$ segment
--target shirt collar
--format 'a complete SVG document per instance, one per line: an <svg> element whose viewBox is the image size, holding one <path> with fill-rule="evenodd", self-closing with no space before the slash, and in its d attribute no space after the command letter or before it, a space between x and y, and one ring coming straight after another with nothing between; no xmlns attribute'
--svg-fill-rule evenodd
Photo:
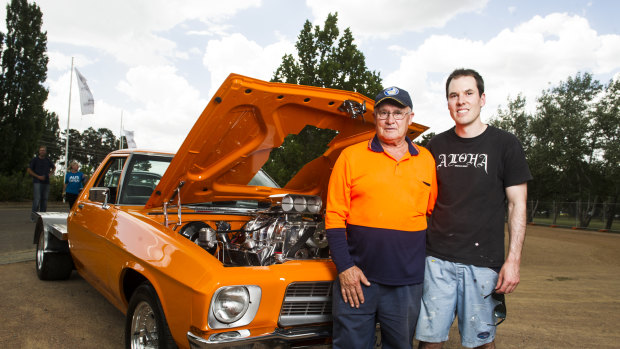
<svg viewBox="0 0 620 349"><path fill-rule="evenodd" d="M384 152L384 150L379 140L377 135L375 133L375 136L370 140L369 141L368 147L371 151L376 152ZM411 156L415 156L419 154L419 151L416 145L410 140L408 136L406 136L405 139L406 141L408 146L408 150Z"/></svg>

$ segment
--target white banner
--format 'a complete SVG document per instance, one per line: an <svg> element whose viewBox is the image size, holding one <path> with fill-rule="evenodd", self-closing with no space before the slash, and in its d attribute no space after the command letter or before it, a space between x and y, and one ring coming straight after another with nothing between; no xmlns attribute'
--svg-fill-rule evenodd
<svg viewBox="0 0 620 349"><path fill-rule="evenodd" d="M132 131L124 130L124 133L126 140L128 148L136 148L136 144L134 138L134 131Z"/></svg>
<svg viewBox="0 0 620 349"><path fill-rule="evenodd" d="M80 95L80 99L81 111L82 115L90 114L94 114L94 99L92 94L83 75L79 72L77 68L74 68L76 73L79 89Z"/></svg>

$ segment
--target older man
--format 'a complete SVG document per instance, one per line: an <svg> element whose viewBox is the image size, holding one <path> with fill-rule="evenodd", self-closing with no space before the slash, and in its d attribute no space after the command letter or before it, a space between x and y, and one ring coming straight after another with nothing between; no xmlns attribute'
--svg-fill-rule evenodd
<svg viewBox="0 0 620 349"><path fill-rule="evenodd" d="M428 150L413 144L406 134L414 116L411 99L407 91L391 86L379 93L375 100L374 115L376 134L372 140L347 147L335 163L329 184L326 218L327 235L333 259L339 274L333 289L334 348L370 348L374 342L375 323L380 322L383 348L411 348L423 289L426 228L426 216L431 214L437 194L435 163Z"/></svg>

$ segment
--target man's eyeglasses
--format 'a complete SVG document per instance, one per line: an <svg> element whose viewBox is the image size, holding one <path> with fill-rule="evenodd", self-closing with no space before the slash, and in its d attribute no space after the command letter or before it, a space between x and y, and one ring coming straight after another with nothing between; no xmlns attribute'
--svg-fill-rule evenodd
<svg viewBox="0 0 620 349"><path fill-rule="evenodd" d="M506 318L507 311L506 308L505 295L497 293L494 290L491 294L484 296L484 300L490 296L495 300L501 302L494 307L493 313L495 321L495 324L487 324L493 326L497 326L503 322Z"/></svg>
<svg viewBox="0 0 620 349"><path fill-rule="evenodd" d="M383 111L378 111L376 114L378 120L386 120L391 114L395 120L400 120L404 119L408 114L409 116L409 112L395 111L397 112L390 112L382 110Z"/></svg>

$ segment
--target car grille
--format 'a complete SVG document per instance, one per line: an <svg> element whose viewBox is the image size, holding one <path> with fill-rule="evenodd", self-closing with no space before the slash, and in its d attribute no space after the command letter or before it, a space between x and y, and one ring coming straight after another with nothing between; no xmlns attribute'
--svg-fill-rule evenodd
<svg viewBox="0 0 620 349"><path fill-rule="evenodd" d="M319 323L331 321L332 315L332 305L331 301L332 295L332 282L327 281L323 282L307 282L291 283L287 288L281 310L279 322L279 326L290 326L315 323Z"/></svg>

